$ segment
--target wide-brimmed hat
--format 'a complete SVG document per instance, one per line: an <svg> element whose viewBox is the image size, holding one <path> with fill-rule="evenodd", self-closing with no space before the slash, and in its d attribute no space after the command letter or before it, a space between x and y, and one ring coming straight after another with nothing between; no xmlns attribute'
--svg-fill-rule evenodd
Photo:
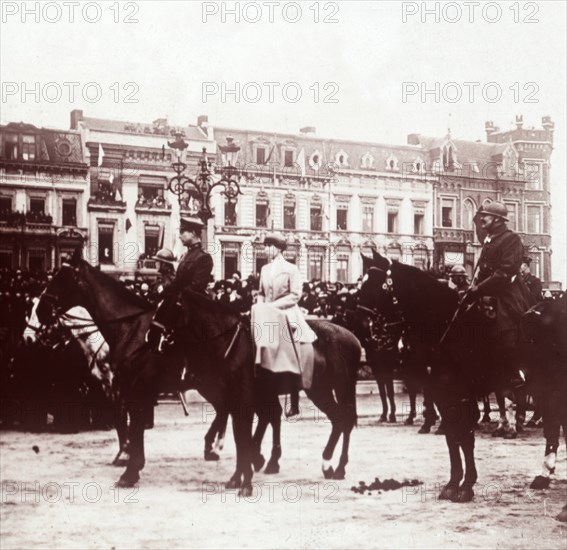
<svg viewBox="0 0 567 550"><path fill-rule="evenodd" d="M204 225L202 221L199 218L193 217L180 218L180 232L187 231L193 231L198 233L203 229Z"/></svg>
<svg viewBox="0 0 567 550"><path fill-rule="evenodd" d="M273 245L281 250L285 250L287 247L287 243L284 236L280 234L272 232L267 234L264 239L264 245Z"/></svg>
<svg viewBox="0 0 567 550"><path fill-rule="evenodd" d="M482 207L478 210L477 215L489 215L497 217L503 219L504 221L508 221L508 211L506 206L504 203L497 201L493 201L486 205Z"/></svg>

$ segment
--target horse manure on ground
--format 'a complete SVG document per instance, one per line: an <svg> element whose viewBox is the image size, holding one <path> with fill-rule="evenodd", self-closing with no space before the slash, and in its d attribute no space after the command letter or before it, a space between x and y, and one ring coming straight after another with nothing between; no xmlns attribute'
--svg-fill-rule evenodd
<svg viewBox="0 0 567 550"><path fill-rule="evenodd" d="M36 445L35 444L32 448L32 449L36 454L40 452L38 451L40 451L38 446Z"/></svg>
<svg viewBox="0 0 567 550"><path fill-rule="evenodd" d="M405 486L411 487L423 484L423 482L416 479L399 481L392 479L386 479L380 482L379 478L375 478L373 482L368 485L363 481L359 481L359 486L351 486L351 491L355 493L372 495L371 491L377 491L379 495L383 491L397 490Z"/></svg>

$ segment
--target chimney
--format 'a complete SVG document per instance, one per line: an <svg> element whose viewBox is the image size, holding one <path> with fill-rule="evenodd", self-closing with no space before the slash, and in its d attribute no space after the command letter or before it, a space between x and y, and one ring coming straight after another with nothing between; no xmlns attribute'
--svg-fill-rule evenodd
<svg viewBox="0 0 567 550"><path fill-rule="evenodd" d="M206 115L200 115L197 120L197 125L202 128L206 128L208 125L208 116Z"/></svg>
<svg viewBox="0 0 567 550"><path fill-rule="evenodd" d="M70 120L70 129L76 130L78 127L78 122L82 121L83 119L83 111L78 109L74 109L76 110L71 111Z"/></svg>
<svg viewBox="0 0 567 550"><path fill-rule="evenodd" d="M485 124L485 129L487 137L487 141L491 141L490 137L499 131L499 128L495 126L493 121L486 121Z"/></svg>
<svg viewBox="0 0 567 550"><path fill-rule="evenodd" d="M516 128L519 130L521 130L523 126L523 115L516 115L515 120L516 118Z"/></svg>
<svg viewBox="0 0 567 550"><path fill-rule="evenodd" d="M410 145L420 145L420 134L414 133L407 135L407 144Z"/></svg>
<svg viewBox="0 0 567 550"><path fill-rule="evenodd" d="M316 128L311 126L307 126L307 127L300 128L300 132L301 134L310 135L314 135L316 132Z"/></svg>

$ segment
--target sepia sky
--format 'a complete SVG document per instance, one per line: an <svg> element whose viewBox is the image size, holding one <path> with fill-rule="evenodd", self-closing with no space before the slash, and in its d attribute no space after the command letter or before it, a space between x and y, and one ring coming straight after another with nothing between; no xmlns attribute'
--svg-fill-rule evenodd
<svg viewBox="0 0 567 550"><path fill-rule="evenodd" d="M315 126L320 136L404 144L408 133L445 136L449 125L454 138L485 141L484 121L491 120L502 129L512 128L516 114L523 114L525 127L541 127L541 116L550 115L555 123L555 148L552 156L553 278L566 284L566 47L566 2L547 1L533 2L453 2L200 2L196 1L78 2L74 8L65 2L3 2L0 62L2 123L25 121L39 126L67 128L71 109L83 109L86 116L145 122L167 115L171 124L196 124L197 116L207 114L212 125L295 133L303 126ZM229 12L238 3L240 22ZM234 89L240 82L240 94L221 94ZM436 89L440 92L421 96L421 91ZM209 94L203 95L204 82Z"/></svg>

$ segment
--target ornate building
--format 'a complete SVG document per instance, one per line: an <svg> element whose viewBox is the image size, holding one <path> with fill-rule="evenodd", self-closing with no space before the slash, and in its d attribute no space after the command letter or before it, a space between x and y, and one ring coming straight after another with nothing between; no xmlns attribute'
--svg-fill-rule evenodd
<svg viewBox="0 0 567 550"><path fill-rule="evenodd" d="M199 126L190 125L182 128L169 127L167 119L159 119L150 124L125 122L85 117L82 111L76 110L71 113L71 127L81 132L85 150L84 154L89 167L89 178L90 196L87 206L89 217L88 257L92 264L100 265L101 269L119 274L133 274L137 269L154 268L156 263L149 259L160 248L165 246L182 253L178 237L179 217L192 206L167 190L169 180L174 174L171 165L174 160L173 152L168 146L172 131L179 131L189 145L187 151L187 162L190 170L196 170L197 161L204 146L213 156L216 152L215 144L208 136L205 119L201 120Z"/></svg>
<svg viewBox="0 0 567 550"><path fill-rule="evenodd" d="M527 252L532 259L532 272L544 281L551 281L550 190L550 158L553 147L553 134L554 124L549 117L542 117L542 129L524 129L522 116L516 116L516 129L501 131L491 122L486 123L487 143L456 140L449 135L442 139L432 138L414 134L408 136L408 143L423 147L425 156L436 178L434 193L435 208L434 217L435 263L440 268L449 264L464 263L471 275L480 252L481 246L474 229L473 218L478 208L492 200L504 201L508 208L510 221L508 225L522 236Z"/></svg>
<svg viewBox="0 0 567 550"><path fill-rule="evenodd" d="M240 183L243 194L235 201L216 196L214 239L222 261L215 263L215 277L228 277L238 269L244 278L251 273L258 273L267 259L261 244L265 232L272 229L282 231L288 240L287 258L297 264L304 278L346 282L355 281L362 273L360 253L371 254L372 248L409 263L425 268L433 263L433 188L437 178L427 173L429 167L423 148L418 145L395 146L315 137L313 128L303 128L297 135L260 132L238 129L214 128L214 139L220 144L230 136L241 149L237 165L243 175Z"/></svg>
<svg viewBox="0 0 567 550"><path fill-rule="evenodd" d="M87 178L88 168L83 159L83 151L80 133L74 131L46 129L20 122L0 126L0 268L23 268L31 270L45 270L59 267L61 254L72 251L87 235L87 203L88 189Z"/></svg>

